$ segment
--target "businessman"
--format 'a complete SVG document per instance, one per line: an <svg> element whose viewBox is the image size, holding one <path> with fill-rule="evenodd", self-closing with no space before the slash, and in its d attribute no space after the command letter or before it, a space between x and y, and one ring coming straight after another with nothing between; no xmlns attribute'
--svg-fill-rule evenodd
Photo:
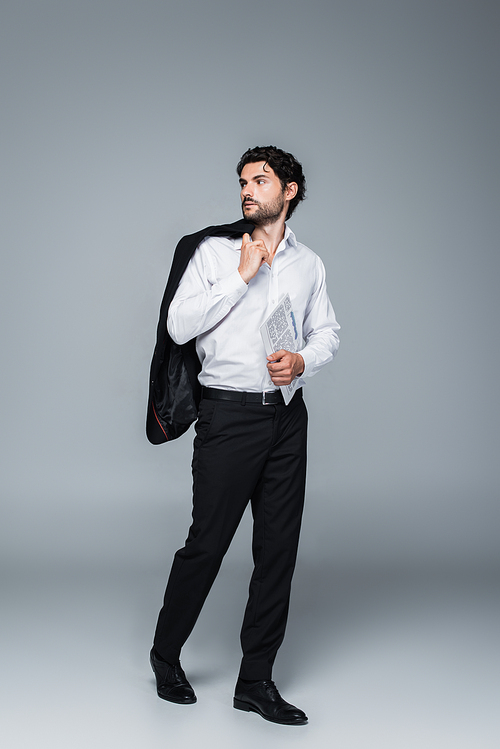
<svg viewBox="0 0 500 749"><path fill-rule="evenodd" d="M302 710L284 701L272 679L272 667L284 637L304 501L306 462L307 413L301 392L304 381L333 359L339 345L338 326L327 292L324 265L318 256L297 240L286 222L305 196L305 180L301 164L290 154L272 146L248 149L237 165L243 220L223 227L213 227L183 240L184 266L179 270L179 249L172 267L168 300L164 299L166 329L161 317L156 357L164 361L165 339L181 357L177 387L183 397L172 396L174 405L163 410L170 413L194 393L197 414L192 465L193 485L192 522L185 545L175 553L150 656L160 698L179 704L193 704L197 698L180 664L181 649L191 633L248 502L253 512L253 571L241 633L242 659L233 702L236 709L255 712L271 722L289 725L304 725L308 718ZM281 350L266 354L259 327L286 293L290 296L300 343L297 351ZM156 442L168 439L168 417L160 414L162 402L154 376L148 416L149 430L160 435ZM297 388L289 405L285 405L280 388L297 379ZM197 381L190 386L183 367L190 373L189 346L196 365ZM215 161L207 170L210 180L218 166Z"/></svg>

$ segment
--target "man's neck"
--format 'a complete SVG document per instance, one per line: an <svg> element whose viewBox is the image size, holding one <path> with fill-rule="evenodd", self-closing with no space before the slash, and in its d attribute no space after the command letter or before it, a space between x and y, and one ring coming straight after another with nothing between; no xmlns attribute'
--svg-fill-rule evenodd
<svg viewBox="0 0 500 749"><path fill-rule="evenodd" d="M281 220L275 223L263 226L257 226L252 234L252 240L262 239L263 240L270 255L271 261L274 256L279 245L284 238L285 230L285 220Z"/></svg>

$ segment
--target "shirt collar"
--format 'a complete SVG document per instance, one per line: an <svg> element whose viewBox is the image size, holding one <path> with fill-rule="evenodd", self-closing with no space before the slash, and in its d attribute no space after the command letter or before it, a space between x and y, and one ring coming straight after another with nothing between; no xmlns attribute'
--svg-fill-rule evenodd
<svg viewBox="0 0 500 749"><path fill-rule="evenodd" d="M286 243L294 247L297 247L297 241L294 233L287 224L285 224L285 228L284 239Z"/></svg>
<svg viewBox="0 0 500 749"><path fill-rule="evenodd" d="M295 248L298 246L296 238L294 233L286 223L285 225L285 230L283 240L281 240L285 242L285 248L287 245ZM235 249L240 250L241 248L242 240L238 238L233 240Z"/></svg>

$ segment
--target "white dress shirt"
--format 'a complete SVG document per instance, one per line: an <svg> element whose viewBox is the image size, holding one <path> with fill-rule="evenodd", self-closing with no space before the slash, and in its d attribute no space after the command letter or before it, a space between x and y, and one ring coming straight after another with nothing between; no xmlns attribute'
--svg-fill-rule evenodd
<svg viewBox="0 0 500 749"><path fill-rule="evenodd" d="M299 387L303 384L302 379L315 373L333 358L339 346L338 325L326 288L324 265L319 257L307 247L297 241L293 232L286 225L284 238L278 247L271 265L264 263L247 286L238 272L242 239L209 237L204 239L194 253L183 276L169 309L167 323L168 332L176 343L182 344L196 337L196 348L202 367L198 378L202 386L241 391L262 392L276 389L268 373L266 354L259 328L284 294L289 293L302 346L299 350L305 362L305 370L299 378Z"/></svg>

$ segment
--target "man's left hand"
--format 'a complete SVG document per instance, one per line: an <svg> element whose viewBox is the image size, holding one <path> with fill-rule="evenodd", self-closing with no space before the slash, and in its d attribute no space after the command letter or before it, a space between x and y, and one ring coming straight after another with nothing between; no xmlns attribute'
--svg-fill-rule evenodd
<svg viewBox="0 0 500 749"><path fill-rule="evenodd" d="M298 353L293 353L285 350L281 350L272 354L267 357L267 366L272 382L277 386L284 386L290 384L294 379L304 371L305 365L302 356Z"/></svg>

